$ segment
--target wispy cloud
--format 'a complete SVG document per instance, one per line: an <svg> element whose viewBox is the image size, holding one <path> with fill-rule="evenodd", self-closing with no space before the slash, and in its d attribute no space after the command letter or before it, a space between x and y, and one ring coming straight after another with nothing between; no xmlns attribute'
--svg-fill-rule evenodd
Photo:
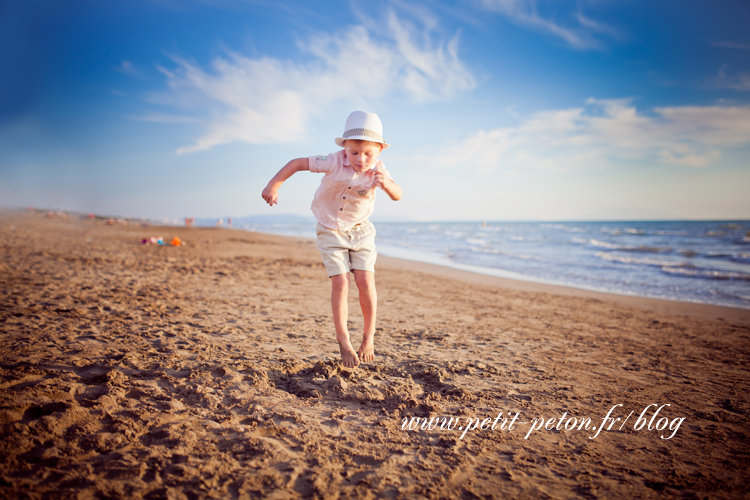
<svg viewBox="0 0 750 500"><path fill-rule="evenodd" d="M750 43L745 43L730 41L716 41L711 43L711 45L718 47L736 49L750 51Z"/></svg>
<svg viewBox="0 0 750 500"><path fill-rule="evenodd" d="M153 103L179 110L184 114L201 117L206 127L193 143L176 151L181 154L210 149L215 146L236 141L255 143L283 142L305 134L310 117L335 104L361 103L364 97L371 102L398 95L420 102L449 98L456 93L474 89L475 81L458 56L458 33L446 39L439 39L431 31L432 26L397 15L394 11L387 11L384 22L375 30L376 22L367 21L345 28L335 34L317 34L299 43L300 56L305 62L264 57L252 58L237 52L229 52L214 59L209 70L179 57L171 57L175 67L158 69L165 75L168 90L152 94L150 99Z"/></svg>
<svg viewBox="0 0 750 500"><path fill-rule="evenodd" d="M130 117L135 120L156 123L178 123L182 124L191 123L199 123L198 119L189 116L181 115L175 115L154 113L150 113L145 115L134 116Z"/></svg>
<svg viewBox="0 0 750 500"><path fill-rule="evenodd" d="M657 164L668 164L699 168L717 163L725 149L750 146L750 107L703 106L654 108L647 113L640 112L634 107L631 100L604 100L590 99L585 107L537 112L517 127L476 132L459 143L448 146L429 158L418 158L419 162L428 161L432 166L457 167L472 165L483 173L499 169L511 172L527 169L547 169L566 171L583 168L597 168L622 162L635 161Z"/></svg>
<svg viewBox="0 0 750 500"><path fill-rule="evenodd" d="M569 12L567 24L550 17L546 17L539 12L536 0L480 0L480 4L484 9L502 14L519 26L551 35L562 40L572 47L578 49L587 49L600 48L602 44L599 37L603 35L614 37L620 36L618 31L613 27L585 15L579 10ZM557 2L556 6L565 6L570 4Z"/></svg>
<svg viewBox="0 0 750 500"><path fill-rule="evenodd" d="M718 74L713 80L712 85L718 88L745 91L750 91L750 73L744 73L730 74L728 65L723 65L719 70Z"/></svg>
<svg viewBox="0 0 750 500"><path fill-rule="evenodd" d="M120 65L114 69L119 72L130 76L139 77L143 76L142 72L130 61L126 60L123 60Z"/></svg>

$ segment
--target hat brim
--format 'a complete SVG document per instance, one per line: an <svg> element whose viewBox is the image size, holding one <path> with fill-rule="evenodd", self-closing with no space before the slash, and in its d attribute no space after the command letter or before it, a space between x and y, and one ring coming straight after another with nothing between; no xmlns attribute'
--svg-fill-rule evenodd
<svg viewBox="0 0 750 500"><path fill-rule="evenodd" d="M340 147L345 147L343 143L347 140L360 140L369 142L378 143L383 145L383 149L390 147L390 144L383 142L375 140L373 138L366 136L352 136L346 138L340 137L335 139L335 143Z"/></svg>

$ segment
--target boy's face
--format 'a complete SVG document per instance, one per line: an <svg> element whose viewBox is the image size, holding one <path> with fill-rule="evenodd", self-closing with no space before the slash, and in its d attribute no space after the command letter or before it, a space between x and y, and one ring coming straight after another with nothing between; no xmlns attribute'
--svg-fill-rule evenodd
<svg viewBox="0 0 750 500"><path fill-rule="evenodd" d="M350 164L356 172L360 173L368 171L374 167L381 152L382 148L381 144L358 140L347 140L344 144L347 158Z"/></svg>

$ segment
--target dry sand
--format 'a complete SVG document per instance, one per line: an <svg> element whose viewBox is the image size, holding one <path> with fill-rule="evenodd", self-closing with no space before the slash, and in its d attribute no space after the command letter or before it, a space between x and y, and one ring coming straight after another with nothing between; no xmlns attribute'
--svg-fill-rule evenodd
<svg viewBox="0 0 750 500"><path fill-rule="evenodd" d="M747 498L750 494L750 311L628 298L492 279L383 258L378 269L379 314L376 361L352 370L340 367L329 309L329 284L312 241L227 230L107 225L103 220L48 219L37 213L0 216L0 498L653 498ZM402 430L402 420L416 416L458 418L489 418L482 430ZM187 247L141 246L145 236L183 237ZM362 323L353 289L350 306L353 341L358 348ZM622 418L597 435L603 418L613 406L612 417ZM549 426L528 434L539 417ZM512 430L509 421L495 420L499 413L516 418ZM589 430L570 427L590 419ZM635 430L645 408L646 425Z"/></svg>

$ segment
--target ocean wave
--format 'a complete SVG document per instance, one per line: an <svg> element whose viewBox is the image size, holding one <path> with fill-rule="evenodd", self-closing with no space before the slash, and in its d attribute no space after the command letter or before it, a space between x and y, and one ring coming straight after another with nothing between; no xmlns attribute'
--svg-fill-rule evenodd
<svg viewBox="0 0 750 500"><path fill-rule="evenodd" d="M497 249L485 247L483 248L478 247L474 247L469 250L476 253L492 255L500 255L506 257L519 259L529 261L546 262L545 260L536 256L525 254L520 254L512 253Z"/></svg>
<svg viewBox="0 0 750 500"><path fill-rule="evenodd" d="M606 242L594 239L589 239L588 242L590 244L598 247L612 249L619 249L620 245L613 244Z"/></svg>
<svg viewBox="0 0 750 500"><path fill-rule="evenodd" d="M540 227L544 229L556 229L561 230L567 232L587 232L587 229L585 228L574 226L570 226L563 224L542 224Z"/></svg>
<svg viewBox="0 0 750 500"><path fill-rule="evenodd" d="M709 252L704 255L705 258L718 259L726 259L731 258L733 254L731 254L724 252Z"/></svg>
<svg viewBox="0 0 750 500"><path fill-rule="evenodd" d="M709 270L694 268L685 268L679 267L665 266L660 269L667 274L684 276L704 279L730 281L728 280L745 281L750 281L750 274L725 272L714 270Z"/></svg>
<svg viewBox="0 0 750 500"><path fill-rule="evenodd" d="M605 227L600 229L602 233L603 232L615 236L619 236L623 234L632 235L646 235L647 231L643 229L637 228L628 227L622 228L611 228Z"/></svg>
<svg viewBox="0 0 750 500"><path fill-rule="evenodd" d="M544 260L537 257L531 255L521 254L513 254L502 252L499 253L507 257L515 258L523 260L530 261L544 262Z"/></svg>
<svg viewBox="0 0 750 500"><path fill-rule="evenodd" d="M653 232L653 234L663 236L690 236L690 233L685 231L678 231L662 230L658 230Z"/></svg>
<svg viewBox="0 0 750 500"><path fill-rule="evenodd" d="M643 258L624 256L620 256L604 251L595 253L595 256L603 260L614 262L618 262L626 264L631 264L648 265L664 267L691 267L691 263L683 262L667 261L647 258Z"/></svg>
<svg viewBox="0 0 750 500"><path fill-rule="evenodd" d="M490 247L478 247L469 247L469 251L476 253L486 254L493 255L506 255L506 253L498 249Z"/></svg>
<svg viewBox="0 0 750 500"><path fill-rule="evenodd" d="M465 241L471 245L475 245L482 246L487 245L487 243L485 240L477 238L469 238Z"/></svg>
<svg viewBox="0 0 750 500"><path fill-rule="evenodd" d="M742 253L738 254L734 254L729 257L729 259L735 262L742 263L750 263L750 253Z"/></svg>
<svg viewBox="0 0 750 500"><path fill-rule="evenodd" d="M633 245L619 245L590 238L589 243L594 246L606 249L633 252L656 253L668 253L674 250L670 247L660 247L640 245L637 246Z"/></svg>

